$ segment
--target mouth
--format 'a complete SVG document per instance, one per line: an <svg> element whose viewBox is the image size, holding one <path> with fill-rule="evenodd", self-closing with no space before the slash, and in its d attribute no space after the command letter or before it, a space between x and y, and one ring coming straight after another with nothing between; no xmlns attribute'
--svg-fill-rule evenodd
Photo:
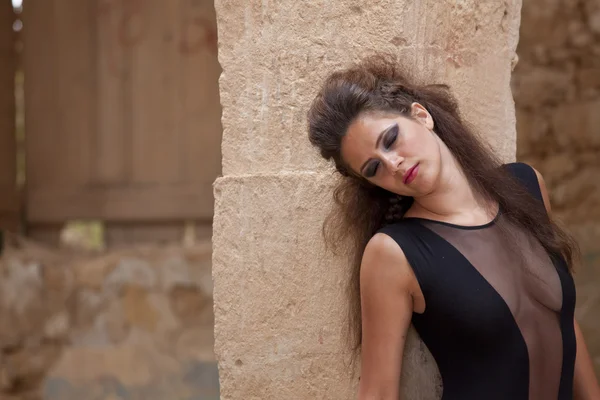
<svg viewBox="0 0 600 400"><path fill-rule="evenodd" d="M414 180L417 175L418 171L418 168L419 164L417 163L404 174L403 178L403 182L404 184L408 184Z"/></svg>

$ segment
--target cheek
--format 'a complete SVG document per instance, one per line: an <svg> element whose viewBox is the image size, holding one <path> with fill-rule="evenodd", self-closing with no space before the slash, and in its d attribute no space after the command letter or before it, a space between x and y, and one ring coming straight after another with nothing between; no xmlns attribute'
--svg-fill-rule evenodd
<svg viewBox="0 0 600 400"><path fill-rule="evenodd" d="M394 192L397 189L404 186L401 181L400 179L396 179L392 176L387 176L379 182L379 186L386 190Z"/></svg>
<svg viewBox="0 0 600 400"><path fill-rule="evenodd" d="M437 160L429 160L423 169L419 185L420 192L424 193L429 193L434 190L437 184L440 171L439 164Z"/></svg>
<svg viewBox="0 0 600 400"><path fill-rule="evenodd" d="M411 195L410 191L411 193L415 189L415 185L407 186L402 182L402 176L397 176L387 175L378 181L377 185L384 189L401 195Z"/></svg>
<svg viewBox="0 0 600 400"><path fill-rule="evenodd" d="M438 146L434 136L431 131L422 125L414 123L406 135L403 142L403 146L406 153L412 155L429 155L434 153Z"/></svg>

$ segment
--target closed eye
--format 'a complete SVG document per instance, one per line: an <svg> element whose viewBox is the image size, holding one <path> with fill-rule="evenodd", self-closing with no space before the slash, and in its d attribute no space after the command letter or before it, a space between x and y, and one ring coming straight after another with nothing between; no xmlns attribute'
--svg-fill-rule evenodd
<svg viewBox="0 0 600 400"><path fill-rule="evenodd" d="M398 131L399 129L397 124L396 124L387 132L386 136L383 142L385 150L389 150L396 140L398 136Z"/></svg>
<svg viewBox="0 0 600 400"><path fill-rule="evenodd" d="M385 150L389 150L396 141L398 137L399 133L399 127L397 123L395 123L387 128L379 134L375 146L376 148L382 145ZM374 177L378 170L380 163L376 160L371 159L366 161L361 168L362 173L366 178L370 178Z"/></svg>
<svg viewBox="0 0 600 400"><path fill-rule="evenodd" d="M364 171L364 176L367 178L371 178L375 176L379 167L380 163L381 162L375 161L374 161L370 163Z"/></svg>

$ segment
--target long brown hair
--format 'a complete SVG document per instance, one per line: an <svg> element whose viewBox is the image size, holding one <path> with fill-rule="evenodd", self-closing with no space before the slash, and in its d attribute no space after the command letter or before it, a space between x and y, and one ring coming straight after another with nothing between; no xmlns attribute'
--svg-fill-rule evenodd
<svg viewBox="0 0 600 400"><path fill-rule="evenodd" d="M447 85L439 84L420 85L406 75L391 55L378 55L369 57L346 69L334 72L327 77L308 112L309 138L326 160L332 160L340 177L334 192L334 206L324 223L323 230L327 246L338 254L349 255L352 268L347 288L349 300L348 317L348 338L355 357L359 354L361 342L360 264L367 242L384 225L401 219L414 200L409 197L401 197L373 185L350 171L341 158L341 142L349 126L362 112L389 112L411 118L410 107L413 102L418 102L428 110L434 120L434 131L450 150L473 188L487 203L497 203L508 221L536 238L551 255L563 257L571 271L579 256L577 244L569 234L547 215L544 209L502 166L501 161L483 139L476 134L462 119L456 102Z"/></svg>

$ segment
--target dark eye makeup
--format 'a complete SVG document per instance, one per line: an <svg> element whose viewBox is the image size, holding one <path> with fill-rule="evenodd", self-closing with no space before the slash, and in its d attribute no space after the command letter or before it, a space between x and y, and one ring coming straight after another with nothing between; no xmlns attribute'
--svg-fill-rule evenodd
<svg viewBox="0 0 600 400"><path fill-rule="evenodd" d="M395 142L398 136L399 130L398 124L396 124L391 127L385 133L385 135L382 140L384 149L389 150ZM364 170L364 176L367 178L371 178L375 176L379 167L380 163L379 161L373 160L367 166Z"/></svg>
<svg viewBox="0 0 600 400"><path fill-rule="evenodd" d="M389 149L393 144L396 140L398 136L398 131L399 129L397 124L395 124L386 134L386 136L383 141L384 143L384 147L385 149Z"/></svg>
<svg viewBox="0 0 600 400"><path fill-rule="evenodd" d="M381 162L375 161L371 162L370 162L364 172L364 176L367 178L371 178L374 177L376 173L380 163Z"/></svg>

